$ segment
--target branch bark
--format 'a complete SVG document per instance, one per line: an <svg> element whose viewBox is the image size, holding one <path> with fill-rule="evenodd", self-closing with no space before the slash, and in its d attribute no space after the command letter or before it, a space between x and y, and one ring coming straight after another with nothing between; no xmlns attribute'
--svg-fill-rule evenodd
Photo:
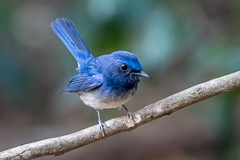
<svg viewBox="0 0 240 160"><path fill-rule="evenodd" d="M97 125L81 130L77 132L62 136L43 140L27 144L10 149L0 152L0 160L7 159L21 160L26 159L30 159L43 156L49 155L53 155L57 156L86 145L110 136L123 132L130 131L148 122L172 113L180 109L219 94L231 91L235 89L240 88L240 71L234 73L202 83L187 89L156 102L145 107L141 109L134 113L135 117L135 123L130 119L126 116L116 118L106 121L105 123L107 127L105 127L105 132L106 136L104 138L99 130L99 126Z"/></svg>

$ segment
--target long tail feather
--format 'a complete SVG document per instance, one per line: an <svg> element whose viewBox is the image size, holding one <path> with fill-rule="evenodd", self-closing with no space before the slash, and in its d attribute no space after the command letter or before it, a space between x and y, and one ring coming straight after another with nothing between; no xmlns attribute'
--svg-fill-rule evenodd
<svg viewBox="0 0 240 160"><path fill-rule="evenodd" d="M85 64L90 60L94 58L92 54L87 47L79 34L76 29L74 25L69 19L63 18L58 18L53 22L51 23L51 27L56 34L61 40L72 54L76 60L78 64L78 68L80 68L80 66Z"/></svg>

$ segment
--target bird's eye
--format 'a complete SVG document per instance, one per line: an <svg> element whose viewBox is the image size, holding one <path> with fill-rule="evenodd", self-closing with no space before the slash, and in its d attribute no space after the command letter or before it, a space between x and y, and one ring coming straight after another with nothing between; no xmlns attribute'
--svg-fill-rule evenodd
<svg viewBox="0 0 240 160"><path fill-rule="evenodd" d="M121 64L121 69L124 71L126 71L128 68L129 67L125 64Z"/></svg>

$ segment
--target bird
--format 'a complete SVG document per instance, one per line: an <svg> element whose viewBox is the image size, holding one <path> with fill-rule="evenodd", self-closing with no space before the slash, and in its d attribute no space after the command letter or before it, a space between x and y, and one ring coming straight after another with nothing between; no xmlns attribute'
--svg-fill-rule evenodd
<svg viewBox="0 0 240 160"><path fill-rule="evenodd" d="M138 87L139 79L141 77L150 77L147 73L143 71L142 65L140 61L137 56L130 52L121 50L112 52L112 53L99 56L95 58L87 47L82 38L75 27L72 21L66 18L58 18L51 23L51 28L64 44L71 53L77 62L77 66L76 71L79 73L72 77L62 91L63 93L68 92L73 93L77 93L80 97L84 104L96 110L97 111L99 128L103 133L104 137L104 130L105 124L101 120L100 114L100 110L113 108L122 107L126 110L128 116L134 118L134 116L128 109L124 104L130 100L136 92Z"/></svg>

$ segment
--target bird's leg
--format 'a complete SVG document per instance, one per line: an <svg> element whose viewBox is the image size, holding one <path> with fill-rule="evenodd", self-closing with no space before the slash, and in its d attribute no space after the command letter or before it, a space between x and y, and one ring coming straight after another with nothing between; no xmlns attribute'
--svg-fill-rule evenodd
<svg viewBox="0 0 240 160"><path fill-rule="evenodd" d="M123 107L127 112L127 116L133 120L135 124L135 118L134 114L130 112L127 108L127 107L124 106L126 105L122 105Z"/></svg>
<svg viewBox="0 0 240 160"><path fill-rule="evenodd" d="M96 110L98 115L98 122L100 130L102 133L103 137L105 137L105 133L104 128L106 125L103 123L102 122L100 116L100 111L98 110Z"/></svg>

